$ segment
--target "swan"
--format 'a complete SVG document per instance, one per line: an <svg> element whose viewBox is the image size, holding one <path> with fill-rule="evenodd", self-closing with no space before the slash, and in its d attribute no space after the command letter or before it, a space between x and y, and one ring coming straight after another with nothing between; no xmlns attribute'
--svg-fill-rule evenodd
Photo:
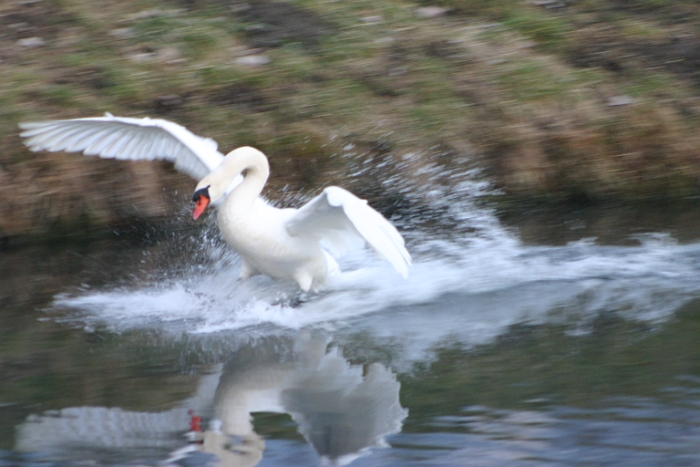
<svg viewBox="0 0 700 467"><path fill-rule="evenodd" d="M381 363L361 365L351 363L337 346L331 346L329 336L305 332L297 335L269 336L250 341L237 348L226 363L214 365L211 373L201 377L193 394L169 410L142 412L126 410L116 407L86 406L69 407L30 415L15 430L15 449L20 452L66 454L78 450L116 454L120 450L176 448L182 444L177 439L189 425L192 445L172 451L167 465L176 465L181 455L195 449L216 455L221 466L255 466L264 458L265 442L254 426L253 415L260 412L289 414L297 425L297 430L318 454L322 465L344 465L376 448L387 446L385 438L400 431L409 412L399 403L400 383L394 373ZM201 433L191 425L191 413L205 416L210 421Z"/></svg>
<svg viewBox="0 0 700 467"><path fill-rule="evenodd" d="M388 262L405 279L411 265L411 257L404 245L404 239L392 224L364 201L343 188L330 186L299 209L280 209L270 205L260 196L270 174L268 158L257 149L248 146L235 149L225 156L218 151L214 140L197 136L182 126L163 119L116 117L108 113L101 117L19 123L25 143L33 152L45 150L52 151L81 152L86 155L126 160L167 160L173 162L176 169L198 180L193 197L195 204L193 219L197 220L210 205L217 208L217 224L227 244L239 254L242 260L240 279L244 280L258 274L264 274L274 279L295 281L301 290L317 292L325 288L328 277L340 272L336 259L352 247L366 243L381 258Z"/></svg>

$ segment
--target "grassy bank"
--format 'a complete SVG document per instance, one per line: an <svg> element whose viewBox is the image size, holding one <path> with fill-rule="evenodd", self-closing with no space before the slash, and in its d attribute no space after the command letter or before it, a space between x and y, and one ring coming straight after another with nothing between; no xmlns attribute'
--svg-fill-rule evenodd
<svg viewBox="0 0 700 467"><path fill-rule="evenodd" d="M20 144L18 121L93 116L108 111L116 115L164 117L217 140L223 153L243 144L255 145L270 155L273 173L271 196L342 180L348 175L343 153L384 161L389 169L410 152L430 163L457 165L466 160L480 165L509 199L579 200L684 198L698 196L700 96L700 6L694 1L637 0L633 1L522 2L513 0L373 1L229 1L147 0L133 1L44 0L7 2L0 7L0 191L5 203L0 209L0 236L47 233L64 224L68 230L168 216L184 204L193 184L166 166L93 160L75 155L31 153ZM385 197L381 183L364 184L352 180L344 183L372 200Z"/></svg>

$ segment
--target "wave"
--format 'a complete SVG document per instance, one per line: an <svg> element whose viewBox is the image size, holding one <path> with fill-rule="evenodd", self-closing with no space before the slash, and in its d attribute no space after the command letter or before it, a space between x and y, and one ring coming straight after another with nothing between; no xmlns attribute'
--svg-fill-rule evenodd
<svg viewBox="0 0 700 467"><path fill-rule="evenodd" d="M223 247L212 225L192 242L172 240L172 247L160 248L175 256L162 261L163 269L150 280L125 285L121 276L118 287L95 289L83 288L56 296L51 308L57 319L90 327L102 324L116 331L144 328L177 333L205 334L246 329L297 329L319 327L327 330L362 329L373 334L414 342L417 349L424 349L450 334L469 345L487 342L515 323L572 322L577 330L584 333L586 321L602 312L616 312L628 319L656 322L666 320L676 309L700 294L700 243L680 244L664 233L636 237L637 246L604 246L589 238L561 246L533 246L523 244L514 233L501 225L493 211L479 200L482 195L492 193L477 171L467 171L457 180L454 171L445 174L436 169L431 179L450 179L449 185L406 186L401 189L429 209L416 210L427 215L403 215L397 221L407 234L408 246L414 257L414 265L406 281L367 251L354 252L339 263L345 272L331 280L327 291L316 295L299 294L294 286L259 276L244 282L237 281L240 263L236 254ZM429 217L439 212L439 220Z"/></svg>

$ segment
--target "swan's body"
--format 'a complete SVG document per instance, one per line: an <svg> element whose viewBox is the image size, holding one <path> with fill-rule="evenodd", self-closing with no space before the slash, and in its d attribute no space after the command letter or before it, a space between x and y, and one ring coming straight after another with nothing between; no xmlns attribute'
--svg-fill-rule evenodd
<svg viewBox="0 0 700 467"><path fill-rule="evenodd" d="M242 467L257 465L263 456L266 441L254 430L253 413L288 413L297 425L297 430L311 445L321 458L321 464L343 465L366 453L372 448L386 446L385 436L400 432L407 413L399 401L400 384L392 371L378 362L364 366L350 363L337 347L330 347L324 335L305 333L297 337L281 336L253 340L237 348L226 365L215 365L213 373L201 377L196 392L172 409L160 412L140 412L93 406L72 407L31 415L16 428L15 449L20 452L41 452L64 453L79 449L108 452L117 449L161 448L178 446L178 439L191 423L190 412L206 416L210 421L202 433L192 428L192 446L215 455L219 461L217 465ZM167 466L180 463L166 462Z"/></svg>
<svg viewBox="0 0 700 467"><path fill-rule="evenodd" d="M333 256L338 256L353 245L366 241L378 255L390 263L403 278L407 276L411 260L401 236L387 220L361 200L342 188L330 186L300 209L278 209L267 204L260 196L269 175L269 164L264 153L250 147L238 148L224 157L213 140L200 138L179 125L164 120L121 118L108 115L104 117L19 124L26 144L34 151L44 150L78 152L108 158L145 160L164 159L173 161L177 169L199 180L193 199L197 204L193 216L196 220L210 203L218 206L218 225L226 241L242 258L241 278L246 279L257 274L264 274L276 279L294 280L303 291L323 289L328 277L338 271L338 266Z"/></svg>

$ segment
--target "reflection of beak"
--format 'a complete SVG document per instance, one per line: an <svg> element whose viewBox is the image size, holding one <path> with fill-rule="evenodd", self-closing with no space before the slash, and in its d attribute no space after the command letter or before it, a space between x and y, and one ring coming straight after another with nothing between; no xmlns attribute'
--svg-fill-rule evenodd
<svg viewBox="0 0 700 467"><path fill-rule="evenodd" d="M195 208L193 212L193 220L197 220L202 214L206 209L210 202L210 197L208 191L208 187L206 187L196 191L193 196L193 200L196 204Z"/></svg>

